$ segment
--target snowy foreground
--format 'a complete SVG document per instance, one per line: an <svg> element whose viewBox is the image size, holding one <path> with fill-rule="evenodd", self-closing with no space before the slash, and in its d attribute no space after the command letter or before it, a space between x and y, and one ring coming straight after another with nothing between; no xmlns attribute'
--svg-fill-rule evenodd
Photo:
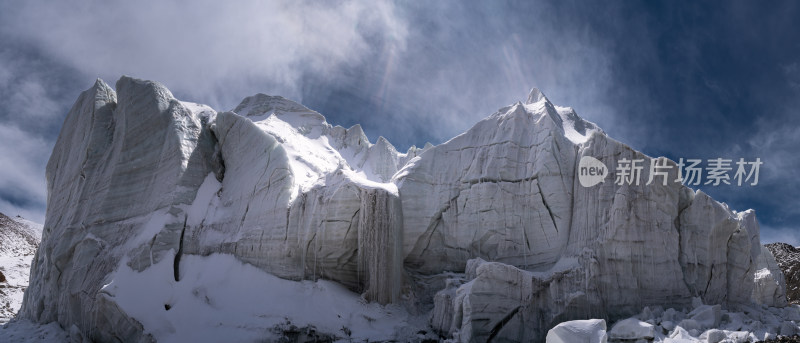
<svg viewBox="0 0 800 343"><path fill-rule="evenodd" d="M253 341L279 339L292 325L301 328L315 328L319 332L340 338L358 341L407 341L417 339L416 333L428 326L424 319L411 316L400 306L369 303L354 293L335 283L328 281L290 281L278 278L241 262L229 255L212 255L207 257L187 256L182 268L181 283L164 276L171 276L173 272L171 260L165 260L140 273L124 267L116 272L112 283L104 286L101 292L113 298L126 313L139 320L150 334L160 342L226 341L236 336L236 341ZM154 314L152 308L164 308Z"/></svg>
<svg viewBox="0 0 800 343"><path fill-rule="evenodd" d="M116 300L126 312L141 320L159 342L269 342L301 336L344 342L365 342L386 341L407 342L437 340L436 336L422 334L428 329L428 315L411 316L400 306L371 304L339 285L328 281L296 282L279 279L227 256L214 255L207 257L192 257L187 263L186 279L204 286L195 288L173 282L157 283L143 283L132 270L118 271L113 283L103 288L110 295L125 294ZM692 309L645 308L640 315L616 322L608 331L603 319L567 321L548 331L546 343L602 342L629 342L639 340L643 342L754 342L783 335L797 334L800 320L800 306L794 305L783 308L754 307L738 312L727 312L718 305L704 305L696 298ZM43 325L22 319L12 321L0 329L0 342L69 342L83 339L77 330L71 331L72 337L55 322ZM157 279L158 273L172 273L171 267L162 263L146 271L148 279ZM150 308L170 305L170 310L152 313ZM231 281L236 279L250 281L245 283Z"/></svg>
<svg viewBox="0 0 800 343"><path fill-rule="evenodd" d="M0 327L0 341L10 343L35 343L39 342L46 343L59 343L72 342L68 333L61 328L58 323L54 322L47 324L42 324L36 323L23 319L15 319L10 322Z"/></svg>
<svg viewBox="0 0 800 343"><path fill-rule="evenodd" d="M42 233L42 225L19 217L8 217L0 212L0 272L5 280L0 283L0 325L0 342L69 342L69 336L57 323L41 324L25 320L14 319L23 301L23 294L28 285L31 262L39 244Z"/></svg>
<svg viewBox="0 0 800 343"><path fill-rule="evenodd" d="M213 342L232 341L243 342L276 341L290 337L292 333L313 337L315 332L325 339L345 342L390 341L407 342L439 339L433 335L427 334L429 314L411 315L400 305L384 306L368 302L338 284L327 281L289 281L278 278L226 255L212 255L207 257L187 256L181 283L159 276L173 273L171 264L164 260L141 273L125 268L114 273L113 282L103 287L102 292L115 299L122 309L141 322L158 342ZM607 332L605 320L580 320L561 323L547 333L547 343L597 342L641 339L651 342L753 342L782 335L792 335L799 332L796 323L800 322L800 306L795 305L782 308L754 307L738 312L727 312L718 305L705 305L696 298L691 309L646 308L637 316L616 322ZM23 320L13 320L0 329L0 342L67 342L72 338L82 339L79 330L65 331L56 323L42 325ZM152 308L164 308L154 313ZM167 280L162 282L153 282L149 280Z"/></svg>
<svg viewBox="0 0 800 343"><path fill-rule="evenodd" d="M427 327L427 316L411 316L399 305L382 305L368 302L342 286L329 281L289 281L278 278L226 255L213 255L205 257L186 256L181 283L161 276L172 276L172 263L166 259L141 273L125 268L118 270L113 277L113 282L103 287L102 292L113 299L127 313L141 322L149 333L159 342L270 342L295 335L313 336L316 331L321 337L348 342L385 341L418 341L424 338ZM8 323L0 332L0 342L35 342L39 341L64 342L71 336L81 339L80 332L76 330L65 332L55 323L40 326L24 319Z"/></svg>
<svg viewBox="0 0 800 343"><path fill-rule="evenodd" d="M4 324L14 317L22 303L24 291L28 284L29 280L30 265L34 255L24 255L22 256L0 256L0 271L5 277L5 282L0 283L0 324Z"/></svg>

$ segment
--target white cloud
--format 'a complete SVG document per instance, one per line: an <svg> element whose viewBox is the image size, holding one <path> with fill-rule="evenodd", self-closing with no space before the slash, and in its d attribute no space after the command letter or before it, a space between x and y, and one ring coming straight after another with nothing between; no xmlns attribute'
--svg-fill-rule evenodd
<svg viewBox="0 0 800 343"><path fill-rule="evenodd" d="M46 159L51 149L50 143L40 138L33 137L28 133L12 126L0 126L0 167L0 188L4 196L24 200L23 204L15 204L6 199L0 199L0 212L11 216L20 214L30 219L42 222L44 209L46 199L45 178L44 174Z"/></svg>
<svg viewBox="0 0 800 343"><path fill-rule="evenodd" d="M122 74L161 81L175 91L218 105L217 96L225 97L232 93L239 99L252 92L253 83L270 84L286 96L297 97L300 77L306 72L334 75L336 68L342 65L357 65L370 48L369 38L377 36L402 50L406 33L405 23L396 16L394 5L388 1L366 2L347 1L327 3L300 1L264 1L250 0L231 2L204 0L188 2L151 0L130 2L92 0L77 3L28 1L18 3L19 8L3 8L1 29L20 35L61 60L91 76L102 76L112 82Z"/></svg>
<svg viewBox="0 0 800 343"><path fill-rule="evenodd" d="M10 217L20 216L24 218L40 224L44 224L45 218L44 211L40 209L36 209L28 207L21 207L0 198L0 212Z"/></svg>
<svg viewBox="0 0 800 343"><path fill-rule="evenodd" d="M409 7L412 19L408 31L408 47L404 53L387 52L379 55L386 66L375 74L382 91L371 94L379 102L385 101L394 114L401 114L372 132L394 132L414 128L394 135L401 138L413 136L413 130L422 131L441 142L462 132L499 108L525 98L532 87L539 87L555 104L575 107L579 114L608 128L617 124L614 120L615 115L605 95L615 91L612 64L613 48L598 33L586 30L578 18L556 15L552 4L542 3L527 4L523 10L506 3L495 3L487 8L471 3L444 1ZM362 89L362 93L371 93L372 89ZM426 141L411 141L418 146Z"/></svg>
<svg viewBox="0 0 800 343"><path fill-rule="evenodd" d="M47 91L41 81L34 78L25 78L15 83L13 87L14 88L7 99L9 102L7 109L13 113L23 113L29 115L29 120L41 120L61 116L60 112L61 108L58 103L47 95Z"/></svg>
<svg viewBox="0 0 800 343"><path fill-rule="evenodd" d="M543 3L526 8L525 20L517 16L506 22L460 2L428 3L424 5L381 1L344 1L327 3L283 0L271 1L244 0L233 3L202 0L192 2L147 0L138 2L114 2L90 0L77 3L33 1L20 2L19 7L0 9L0 30L11 31L93 78L99 76L113 83L121 74L161 81L181 99L206 103L222 111L255 92L279 94L302 102L303 77L309 74L332 82L348 79L347 71L354 71L358 92L392 107L376 115L393 115L376 133L391 136L400 126L404 138L420 129L441 141L456 135L500 107L525 98L530 87L540 87L556 104L576 107L580 114L599 123L618 138L630 142L636 131L617 132L614 112L605 95L615 90L610 56L615 52L609 42L583 26L577 17L554 17L552 5ZM597 15L616 16L613 8ZM515 11L498 4L502 11Z"/></svg>
<svg viewBox="0 0 800 343"><path fill-rule="evenodd" d="M36 121L41 121L51 119L55 117L60 117L63 105L50 96L51 92L46 88L53 78L49 70L38 61L30 59L4 45L4 47L0 47L0 91L4 95L0 101L0 119L12 118L19 122L36 125Z"/></svg>
<svg viewBox="0 0 800 343"><path fill-rule="evenodd" d="M45 63L40 59L13 48L12 44L0 47L0 98L0 212L13 216L18 214L39 222L43 221L46 202L45 166L54 142L53 132L61 123L68 106L55 89L60 84L51 64Z"/></svg>

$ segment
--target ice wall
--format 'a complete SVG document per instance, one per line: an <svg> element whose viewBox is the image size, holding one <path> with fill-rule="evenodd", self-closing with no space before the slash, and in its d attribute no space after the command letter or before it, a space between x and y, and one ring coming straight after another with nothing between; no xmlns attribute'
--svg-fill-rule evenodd
<svg viewBox="0 0 800 343"><path fill-rule="evenodd" d="M555 106L537 89L526 100L503 108L448 142L400 153L383 137L372 144L358 125L348 129L328 124L322 115L284 98L259 94L245 99L234 111L218 113L206 106L178 101L159 83L122 77L114 90L101 81L82 94L68 115L47 167L48 209L44 237L32 269L32 280L21 315L40 322L56 321L96 340L148 341L146 329L101 289L120 265L142 272L167 257L173 267L169 282L185 282L182 261L186 255L227 254L286 280L321 279L334 280L378 303L402 303L417 312L433 309L436 331L468 341L499 338L517 342L540 336L559 321L594 317L610 319L629 317L648 305L687 306L694 296L708 303L734 307L754 299L781 298L781 288L753 287L760 252L757 222L753 211L737 212L703 194L680 185L672 168L666 184L617 185L610 178L594 187L584 187L577 181L578 161L590 155L612 169L622 159L642 159L648 167L652 159L616 141L566 107ZM656 160L674 167L674 161ZM640 177L648 181L647 167Z"/></svg>

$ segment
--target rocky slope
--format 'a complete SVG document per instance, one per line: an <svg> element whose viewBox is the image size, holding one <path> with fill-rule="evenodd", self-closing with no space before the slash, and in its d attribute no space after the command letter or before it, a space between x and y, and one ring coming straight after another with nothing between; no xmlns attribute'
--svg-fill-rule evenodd
<svg viewBox="0 0 800 343"><path fill-rule="evenodd" d="M179 101L159 83L122 77L113 89L100 80L79 97L66 119L47 168L48 209L43 238L21 314L35 322L58 322L73 335L101 341L181 341L209 327L186 322L185 316L205 319L222 327L215 332L266 335L275 312L248 300L254 296L275 300L265 286L289 281L303 289L301 280L329 280L383 306L365 323L355 312L337 313L338 319L310 319L327 312L314 307L284 319L313 325L325 322L329 330L376 340L417 340L415 316L432 312L432 327L440 336L468 340L542 341L548 329L561 321L594 317L615 320L639 313L645 306L688 308L693 298L734 309L756 301L775 306L783 291L780 285L755 287L760 255L759 228L753 211L738 212L677 182L676 163L662 158L654 159L612 139L567 107L556 106L535 88L526 101L503 107L464 133L440 145L400 153L382 137L372 144L358 125L348 129L328 124L322 115L287 99L260 94L247 98L231 112L218 112L206 106ZM665 183L616 184L610 180L585 188L578 181L579 161L589 155L613 170L622 159L640 159L670 168ZM317 291L286 293L281 301L294 298L291 307L322 296L327 286L316 286ZM234 298L215 290L261 279ZM232 316L250 324L223 324ZM649 168L643 169L641 179L649 180ZM396 323L377 331L378 323Z"/></svg>
<svg viewBox="0 0 800 343"><path fill-rule="evenodd" d="M785 278L786 288L786 295L790 304L800 304L800 249L785 243L772 243L765 246L774 256Z"/></svg>
<svg viewBox="0 0 800 343"><path fill-rule="evenodd" d="M6 323L15 316L21 305L24 292L28 284L30 266L40 242L42 226L19 217L12 218L0 213L0 324Z"/></svg>

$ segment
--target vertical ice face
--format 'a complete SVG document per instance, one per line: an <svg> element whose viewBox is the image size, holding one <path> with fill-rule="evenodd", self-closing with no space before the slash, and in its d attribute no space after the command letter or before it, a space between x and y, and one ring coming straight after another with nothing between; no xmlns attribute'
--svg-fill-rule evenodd
<svg viewBox="0 0 800 343"><path fill-rule="evenodd" d="M758 227L748 229L748 225L757 225L752 210L737 216L725 205L718 203L702 192L698 191L689 207L682 212L680 217L681 249L680 261L684 274L684 279L693 295L702 297L705 302L713 304L726 302L743 303L748 302L753 288L752 277L760 251L760 246L753 247L749 231L758 232ZM746 220L752 216L752 221Z"/></svg>
<svg viewBox="0 0 800 343"><path fill-rule="evenodd" d="M580 146L576 162L585 156L596 158L609 168L615 168L622 159L632 160L641 159L645 167L638 183L617 185L614 173L610 173L605 182L589 187L582 186L579 182L575 182L570 235L565 254L569 256L589 255L597 261L596 270L587 280L587 285L597 296L592 298L591 307L612 317L626 313L634 313L651 304L683 306L690 300L690 293L682 277L664 278L665 274L681 276L683 272L679 262L681 234L679 218L682 209L688 205L693 194L691 190L673 181L678 177L675 168L670 169L667 186L663 186L661 176L648 186L651 158L603 135L595 134Z"/></svg>
<svg viewBox="0 0 800 343"><path fill-rule="evenodd" d="M51 216L43 236L47 237L53 229L77 225L77 221L94 214L89 212L95 210L92 201L96 198L96 194L89 194L92 188L108 189L110 181L107 176L101 174L100 170L110 168L101 162L111 155L111 143L115 133L115 122L113 113L117 103L117 94L99 78L92 88L82 93L68 114L47 166L46 173L48 192L48 206L62 209L58 216Z"/></svg>
<svg viewBox="0 0 800 343"><path fill-rule="evenodd" d="M402 209L397 195L382 189L363 189L361 193L360 217L358 231L358 247L360 268L364 274L367 300L374 301L384 304L396 302L403 284L402 279Z"/></svg>
<svg viewBox="0 0 800 343"><path fill-rule="evenodd" d="M782 307L787 305L788 301L786 291L786 281L774 256L766 246L761 246L761 252L756 263L756 270L754 274L754 286L752 296L754 302L769 306Z"/></svg>
<svg viewBox="0 0 800 343"><path fill-rule="evenodd" d="M218 113L206 106L181 102L159 83L122 77L114 90L100 80L80 97L68 115L47 167L48 209L44 238L32 269L32 281L21 312L24 317L45 322L54 320L95 340L147 341L146 329L101 288L121 265L141 272L167 258L173 270L165 277L173 283L194 282L183 278L184 255L227 254L286 280L323 279L336 281L382 305L404 299L420 309L434 308L437 331L477 340L541 337L558 321L590 316L617 318L633 315L648 305L684 305L695 295L705 302L736 306L754 299L774 299L781 291L764 282L754 289L754 274L759 256L758 226L752 211L737 213L700 192L696 193L676 182L630 185L615 185L612 172L606 181L587 188L576 182L580 158L591 156L612 170L621 158L642 159L647 167L652 159L606 136L597 126L578 117L573 109L555 106L535 88L526 100L503 108L448 142L400 153L384 137L371 144L359 125L347 129L328 124L322 115L285 98L259 94L247 98L231 112ZM468 277L446 281L455 272L465 272ZM667 178L676 179L674 168ZM646 168L640 178L648 180Z"/></svg>
<svg viewBox="0 0 800 343"><path fill-rule="evenodd" d="M194 199L197 187L211 170L208 160L212 145L210 138L203 135L201 118L174 98L168 90L158 83L123 77L117 83L115 92L99 79L93 87L82 94L68 115L47 167L48 191L48 208L42 244L32 267L32 280L21 311L21 316L44 322L57 321L66 327L74 325L99 340L109 339L112 334L125 340L137 341L143 337L143 329L99 293L107 275L123 260L133 267L143 269L178 250L186 216L182 208Z"/></svg>
<svg viewBox="0 0 800 343"><path fill-rule="evenodd" d="M396 177L402 197L404 220L404 249L407 267L422 273L430 274L448 270L462 270L467 259L475 257L531 268L542 268L555 264L566 245L570 227L576 146L564 137L559 115L546 99L528 106L520 103L504 108L480 122L465 133L429 150L419 158L410 162Z"/></svg>

